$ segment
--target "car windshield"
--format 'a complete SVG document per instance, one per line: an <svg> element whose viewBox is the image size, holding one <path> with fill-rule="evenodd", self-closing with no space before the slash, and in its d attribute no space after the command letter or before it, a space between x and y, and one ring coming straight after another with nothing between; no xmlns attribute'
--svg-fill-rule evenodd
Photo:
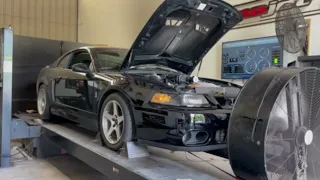
<svg viewBox="0 0 320 180"><path fill-rule="evenodd" d="M92 51L93 55L95 59L95 63L96 71L99 72L103 72L113 70L119 70L121 66L128 51L129 50L124 49L120 49L104 48L93 48Z"/></svg>

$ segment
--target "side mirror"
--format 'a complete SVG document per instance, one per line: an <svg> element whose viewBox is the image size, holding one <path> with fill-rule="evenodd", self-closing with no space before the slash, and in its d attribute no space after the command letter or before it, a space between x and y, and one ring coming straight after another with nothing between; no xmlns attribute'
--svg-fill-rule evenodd
<svg viewBox="0 0 320 180"><path fill-rule="evenodd" d="M82 63L79 63L72 65L72 71L77 72L86 73L86 76L91 79L95 78L94 77L94 74L92 72L87 66L86 64Z"/></svg>

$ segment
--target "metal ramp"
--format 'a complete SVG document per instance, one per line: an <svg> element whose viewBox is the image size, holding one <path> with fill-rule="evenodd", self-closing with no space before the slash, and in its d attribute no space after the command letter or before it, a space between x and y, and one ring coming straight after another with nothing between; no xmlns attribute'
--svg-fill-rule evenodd
<svg viewBox="0 0 320 180"><path fill-rule="evenodd" d="M162 180L197 180L195 179L204 180L215 180L216 178L173 161L153 155L142 157L129 159L120 155L116 152L110 150L100 145L92 132L87 131L74 125L45 123L41 125L42 127L42 131L37 146L37 152L38 156L45 157L61 154L61 149L67 151L70 155L74 156L113 180L117 179L122 180L130 179L131 180L139 179Z"/></svg>

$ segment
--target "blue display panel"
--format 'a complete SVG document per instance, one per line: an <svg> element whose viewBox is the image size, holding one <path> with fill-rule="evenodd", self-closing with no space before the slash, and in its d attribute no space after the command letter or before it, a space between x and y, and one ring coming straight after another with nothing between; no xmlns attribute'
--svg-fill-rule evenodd
<svg viewBox="0 0 320 180"><path fill-rule="evenodd" d="M273 67L283 67L283 51L278 41L277 37L266 37L264 38L255 39L227 42L223 43L222 54L222 79L248 79L252 77L252 75L266 68Z"/></svg>

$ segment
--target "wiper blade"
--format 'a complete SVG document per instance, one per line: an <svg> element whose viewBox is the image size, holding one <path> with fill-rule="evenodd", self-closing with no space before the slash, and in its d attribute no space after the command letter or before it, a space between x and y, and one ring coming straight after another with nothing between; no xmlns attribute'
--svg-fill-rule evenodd
<svg viewBox="0 0 320 180"><path fill-rule="evenodd" d="M130 70L139 69L143 70L147 70L152 71L156 69L157 70L159 70L171 72L177 72L176 70L165 67L158 66L154 65L156 66L141 65L140 65L138 66L133 66L128 69Z"/></svg>
<svg viewBox="0 0 320 180"><path fill-rule="evenodd" d="M166 57L155 55L138 55L140 56L135 56L134 59L136 61L142 61L159 60L166 60L175 62L186 65L191 66L193 65L192 61L188 61L173 57Z"/></svg>

